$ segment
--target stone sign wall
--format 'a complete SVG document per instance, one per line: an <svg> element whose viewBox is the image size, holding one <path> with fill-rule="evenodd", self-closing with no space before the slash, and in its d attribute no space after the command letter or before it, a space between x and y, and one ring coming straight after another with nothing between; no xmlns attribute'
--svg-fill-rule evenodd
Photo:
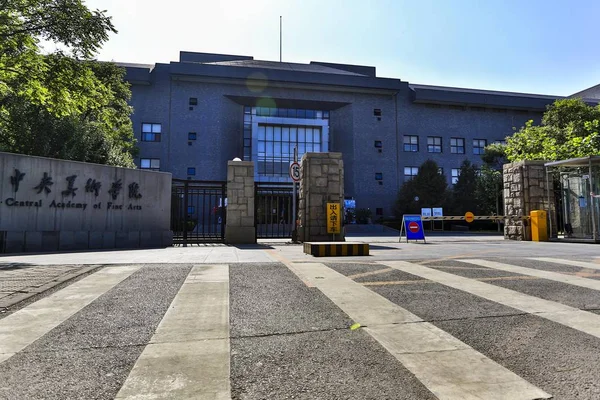
<svg viewBox="0 0 600 400"><path fill-rule="evenodd" d="M173 242L170 228L171 174L156 172L4 153L0 153L0 251L7 252L150 247L168 246Z"/></svg>
<svg viewBox="0 0 600 400"><path fill-rule="evenodd" d="M509 217L505 221L505 229L504 233L505 239L516 240L531 240L531 232L530 225L527 221L523 221L520 217L529 215L532 210L544 210L548 212L548 215L555 215L553 211L554 204L553 191L550 191L550 199L547 198L545 167L544 166L545 161L522 161L503 165L504 197L505 216ZM556 223L553 221L552 227L556 228Z"/></svg>
<svg viewBox="0 0 600 400"><path fill-rule="evenodd" d="M303 242L318 241L344 241L344 230L334 236L327 232L327 203L339 203L340 214L337 218L343 218L344 191L344 176L342 153L306 153L302 158L301 162L299 200L299 213L300 225L298 229L298 239Z"/></svg>

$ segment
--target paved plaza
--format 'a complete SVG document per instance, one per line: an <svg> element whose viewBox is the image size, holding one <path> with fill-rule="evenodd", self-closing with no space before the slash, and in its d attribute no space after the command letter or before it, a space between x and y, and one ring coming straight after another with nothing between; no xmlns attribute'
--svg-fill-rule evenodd
<svg viewBox="0 0 600 400"><path fill-rule="evenodd" d="M599 399L600 395L600 247L592 245L556 243L508 242L493 236L432 237L427 243L399 243L396 237L355 237L351 240L372 242L370 257L314 257L302 253L302 247L277 240L248 246L209 245L163 249L7 256L0 258L0 285L6 293L37 291L34 300L8 305L0 315L0 399L511 399Z"/></svg>

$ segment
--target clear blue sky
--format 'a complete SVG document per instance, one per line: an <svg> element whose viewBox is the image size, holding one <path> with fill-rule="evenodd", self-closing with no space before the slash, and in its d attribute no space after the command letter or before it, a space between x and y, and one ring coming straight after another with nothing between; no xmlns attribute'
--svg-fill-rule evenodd
<svg viewBox="0 0 600 400"><path fill-rule="evenodd" d="M567 95L600 83L600 59L598 27L600 12L600 1L578 0L565 1L545 0L436 0L247 0L239 1L217 0L87 0L88 7L108 10L119 32L101 50L98 59L145 63L177 61L179 50L248 55L264 60L279 60L279 16L283 15L283 61L307 63L312 60L377 66L378 76L398 78L412 83L562 95Z"/></svg>

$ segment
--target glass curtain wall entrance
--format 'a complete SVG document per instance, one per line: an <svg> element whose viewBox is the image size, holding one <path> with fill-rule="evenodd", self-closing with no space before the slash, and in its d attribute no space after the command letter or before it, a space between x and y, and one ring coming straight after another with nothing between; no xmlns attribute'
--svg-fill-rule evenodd
<svg viewBox="0 0 600 400"><path fill-rule="evenodd" d="M255 161L255 179L260 182L291 182L289 175L289 165L293 162L294 148L298 150L298 161L306 152L329 152L329 111L310 109L300 109L265 107L245 107L244 109L244 127L243 131L244 143L244 161Z"/></svg>

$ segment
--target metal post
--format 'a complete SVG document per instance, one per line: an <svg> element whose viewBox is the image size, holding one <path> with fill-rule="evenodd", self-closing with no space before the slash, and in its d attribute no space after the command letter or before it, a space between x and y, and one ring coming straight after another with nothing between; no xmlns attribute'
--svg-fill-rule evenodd
<svg viewBox="0 0 600 400"><path fill-rule="evenodd" d="M589 159L589 174L588 178L590 190L589 197L590 195L590 203L592 223L593 235L593 239L595 242L598 238L598 235L596 226L595 211L594 198L592 194L593 193L592 168L592 160L590 156Z"/></svg>
<svg viewBox="0 0 600 400"><path fill-rule="evenodd" d="M187 247L187 240L188 220L187 215L188 217L188 199L189 185L187 181L184 184L184 210L183 208L184 214L183 235L183 247Z"/></svg>
<svg viewBox="0 0 600 400"><path fill-rule="evenodd" d="M546 186L548 210L548 217L550 234L549 237L553 237L553 226L552 219L553 221L552 213L552 209L550 199L550 194L549 173L549 167L545 167L546 177ZM558 236L558 225L557 227L557 238ZM558 213L554 212L555 216ZM554 203L556 204L556 200ZM557 221L558 223L558 219L557 217Z"/></svg>
<svg viewBox="0 0 600 400"><path fill-rule="evenodd" d="M297 214L296 206L297 190L297 186L296 182L292 179L293 187L293 204L292 208L293 220L293 226L292 235L293 241L297 241L297 217L296 212ZM294 147L294 153L293 162L297 162L298 153L297 151L297 147Z"/></svg>
<svg viewBox="0 0 600 400"><path fill-rule="evenodd" d="M500 215L499 210L499 197L500 193L498 191L498 185L496 182L496 215ZM501 231L500 226L500 221L498 218L497 223L497 232L499 232Z"/></svg>
<svg viewBox="0 0 600 400"><path fill-rule="evenodd" d="M227 197L226 188L226 184L222 184L221 187L222 205L221 203L220 213L219 217L221 218L221 239L223 242L225 237L226 221L227 210L226 207L226 195Z"/></svg>

